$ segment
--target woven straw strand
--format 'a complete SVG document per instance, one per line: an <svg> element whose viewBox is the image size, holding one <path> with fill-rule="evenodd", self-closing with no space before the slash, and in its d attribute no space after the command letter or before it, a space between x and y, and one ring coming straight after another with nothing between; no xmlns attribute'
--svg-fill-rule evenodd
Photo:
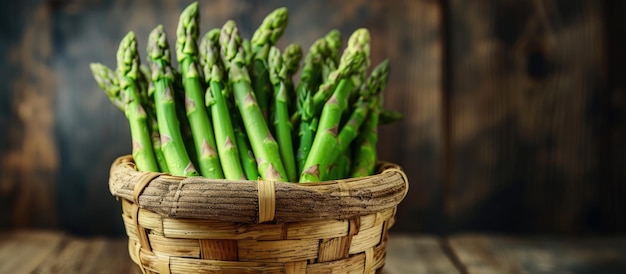
<svg viewBox="0 0 626 274"><path fill-rule="evenodd" d="M259 218L258 223L268 222L274 220L275 212L275 202L276 204L275 195L275 183L272 181L263 181L259 180L258 183L258 198Z"/></svg>

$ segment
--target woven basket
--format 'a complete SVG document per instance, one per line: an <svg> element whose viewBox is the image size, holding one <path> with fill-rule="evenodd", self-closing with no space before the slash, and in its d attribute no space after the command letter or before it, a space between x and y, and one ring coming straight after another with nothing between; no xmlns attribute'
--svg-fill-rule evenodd
<svg viewBox="0 0 626 274"><path fill-rule="evenodd" d="M122 203L123 219L129 240L130 258L146 273L378 273L384 264L388 230L393 225L396 208L407 193L408 181L404 172L397 166L390 164L381 164L377 175L362 178L303 184L260 181L235 181L208 179L200 177L178 177L160 173L136 171L132 156L122 156L112 164L109 184L111 192Z"/></svg>

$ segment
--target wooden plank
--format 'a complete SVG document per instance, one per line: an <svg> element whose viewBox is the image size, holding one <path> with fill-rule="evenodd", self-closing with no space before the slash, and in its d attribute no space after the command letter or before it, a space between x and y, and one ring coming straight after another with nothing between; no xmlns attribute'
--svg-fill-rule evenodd
<svg viewBox="0 0 626 274"><path fill-rule="evenodd" d="M387 248L387 255L383 272L385 274L421 273L444 274L460 273L441 247L439 238L434 236L402 234L391 234L388 241Z"/></svg>
<svg viewBox="0 0 626 274"><path fill-rule="evenodd" d="M70 237L66 237L62 245L35 269L32 273L140 273L139 269L130 259L127 249L127 243L126 239L85 238Z"/></svg>
<svg viewBox="0 0 626 274"><path fill-rule="evenodd" d="M13 273L18 274L25 273L31 273L41 263L51 257L62 244L64 237L63 233L47 231L21 231L11 231L0 233L0 273Z"/></svg>
<svg viewBox="0 0 626 274"><path fill-rule="evenodd" d="M552 231L571 232L591 230L599 224L593 209L602 208L602 198L610 195L599 180L604 176L602 166L610 164L599 146L607 138L595 129L606 117L603 110L606 106L596 100L597 94L605 88L605 39L604 10L602 1L473 1L451 0L449 4L449 74L451 154L450 178L446 185L445 207L450 230L481 229L516 231Z"/></svg>
<svg viewBox="0 0 626 274"><path fill-rule="evenodd" d="M527 237L495 236L466 234L449 237L449 245L463 265L466 273L480 273L484 274L495 273L626 273L626 237L566 237L562 236L548 237L537 236Z"/></svg>

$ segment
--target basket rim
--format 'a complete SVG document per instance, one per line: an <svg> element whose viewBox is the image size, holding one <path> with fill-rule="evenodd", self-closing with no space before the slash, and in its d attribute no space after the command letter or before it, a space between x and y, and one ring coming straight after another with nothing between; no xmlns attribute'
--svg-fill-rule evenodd
<svg viewBox="0 0 626 274"><path fill-rule="evenodd" d="M112 195L117 198L125 199L134 203L139 207L166 217L185 219L207 219L234 222L249 223L278 222L278 223L330 219L348 219L379 212L396 207L406 197L409 187L408 178L400 166L387 162L379 162L378 167L379 173L370 176L310 183L299 183L266 181L213 179L198 177L173 176L165 173L137 171L131 155L123 155L114 160L111 166L109 181L109 188Z"/></svg>

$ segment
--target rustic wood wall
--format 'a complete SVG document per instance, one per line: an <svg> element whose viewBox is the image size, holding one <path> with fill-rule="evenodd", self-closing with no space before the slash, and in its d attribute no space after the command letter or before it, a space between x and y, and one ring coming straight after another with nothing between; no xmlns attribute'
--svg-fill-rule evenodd
<svg viewBox="0 0 626 274"><path fill-rule="evenodd" d="M626 6L618 0L593 1L571 0L522 1L402 0L393 1L281 1L221 0L201 2L201 26L205 31L233 18L248 37L267 12L282 5L290 10L290 24L279 46L298 40L305 47L334 27L346 34L361 26L371 29L373 64L389 57L393 68L384 104L406 115L402 122L381 128L379 149L382 158L403 165L411 182L409 195L399 208L396 231L443 233L465 230L484 230L518 232L625 232L626 203L620 197L626 193L626 145L626 83L624 79ZM179 13L191 1L67 0L4 1L0 6L0 141L0 227L38 227L59 228L82 234L114 234L122 231L119 207L107 190L108 167L115 157L130 152L129 130L124 117L98 89L88 69L89 62L100 62L113 67L118 40L130 29L138 35L142 57L149 31L159 22L173 35Z"/></svg>

